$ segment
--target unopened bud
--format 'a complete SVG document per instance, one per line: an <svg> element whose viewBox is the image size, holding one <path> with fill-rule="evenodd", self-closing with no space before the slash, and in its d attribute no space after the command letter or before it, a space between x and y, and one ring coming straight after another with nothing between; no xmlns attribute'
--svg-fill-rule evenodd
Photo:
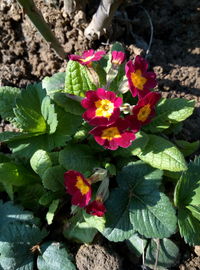
<svg viewBox="0 0 200 270"><path fill-rule="evenodd" d="M97 168L95 172L89 177L89 179L91 183L91 184L104 180L107 176L107 170L102 168Z"/></svg>
<svg viewBox="0 0 200 270"><path fill-rule="evenodd" d="M128 80L125 80L121 82L119 86L118 92L123 94L129 91L129 89Z"/></svg>
<svg viewBox="0 0 200 270"><path fill-rule="evenodd" d="M131 111L131 105L129 103L125 103L120 107L120 111L121 111L125 114L129 114Z"/></svg>
<svg viewBox="0 0 200 270"><path fill-rule="evenodd" d="M101 183L98 189L96 194L96 198L99 198L97 199L102 201L102 202L106 201L107 197L108 199L109 193L109 179L107 176Z"/></svg>

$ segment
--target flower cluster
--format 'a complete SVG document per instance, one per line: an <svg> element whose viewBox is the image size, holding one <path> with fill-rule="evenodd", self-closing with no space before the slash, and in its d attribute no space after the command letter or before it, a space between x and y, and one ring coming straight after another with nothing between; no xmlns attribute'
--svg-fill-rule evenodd
<svg viewBox="0 0 200 270"><path fill-rule="evenodd" d="M122 98L117 96L114 92L107 90L103 88L99 88L95 91L91 90L87 91L85 97L81 103L86 110L83 116L84 120L88 122L91 126L95 126L90 132L98 144L102 145L105 149L116 150L119 146L125 148L129 147L134 139L136 138L135 133L138 132L143 125L148 124L155 115L155 107L161 97L159 93L150 91L157 85L155 72L147 72L148 64L146 60L140 56L136 56L135 61L128 61L125 66L125 71L130 91L133 97L138 97L138 103L133 106L129 104L126 108L126 113L128 111L129 115L122 116L121 113L125 107ZM87 62L91 67L91 61L98 61L104 54L104 52L100 51L96 53L92 50L84 52L83 56L71 56L70 59L78 62L84 66ZM111 64L112 64L111 69L115 70L125 61L125 54L122 52L112 51Z"/></svg>
<svg viewBox="0 0 200 270"><path fill-rule="evenodd" d="M92 192L91 183L92 185L92 178L86 178L79 172L72 170L70 170L64 173L64 184L66 188L66 191L72 196L72 200L71 201L73 205L76 205L80 207L85 209L88 214L95 215L100 217L104 215L106 211L106 209L103 203L103 199L101 196L97 196L96 199L91 202Z"/></svg>

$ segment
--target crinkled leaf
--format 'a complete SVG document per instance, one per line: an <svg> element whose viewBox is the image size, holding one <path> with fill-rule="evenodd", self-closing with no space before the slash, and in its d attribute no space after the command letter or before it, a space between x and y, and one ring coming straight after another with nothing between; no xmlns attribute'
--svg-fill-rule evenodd
<svg viewBox="0 0 200 270"><path fill-rule="evenodd" d="M194 101L190 100L183 99L177 98L173 98L175 99L162 99L157 106L156 111L156 115L152 122L145 127L145 130L148 130L152 132L160 132L165 129L169 127L172 123L182 122L192 114L194 109Z"/></svg>
<svg viewBox="0 0 200 270"><path fill-rule="evenodd" d="M106 208L107 210L106 215L106 219L105 230L101 233L110 241L115 241L113 242L123 241L130 238L135 232L135 230L132 225L130 221L129 214L129 210L130 202L127 191L122 189L116 188L111 193L108 200L106 202Z"/></svg>
<svg viewBox="0 0 200 270"><path fill-rule="evenodd" d="M13 204L13 202L9 201L5 203L4 204L1 200L0 202L0 231L10 223L14 223L18 221L31 224L36 224L37 222L37 220L36 220L31 212L23 210L23 209L21 206Z"/></svg>
<svg viewBox="0 0 200 270"><path fill-rule="evenodd" d="M46 218L48 225L52 224L55 213L58 208L60 200L58 199L54 200L53 200L49 207L49 209L46 215Z"/></svg>
<svg viewBox="0 0 200 270"><path fill-rule="evenodd" d="M152 269L154 269L156 261L156 257L157 259L157 265L156 269L159 270L164 270L168 269L173 266L177 265L179 261L179 249L176 244L174 244L171 240L167 239L165 239L159 240L159 244L158 245L158 240L154 239L153 238L147 248L145 260L145 265L149 266Z"/></svg>
<svg viewBox="0 0 200 270"><path fill-rule="evenodd" d="M41 107L42 101L46 94L46 90L42 89L41 84L32 84L34 85L30 85L25 89L27 90L22 91L20 96L16 99L16 106L14 109L15 117L16 115L15 120L20 128L31 133L44 133L46 132L47 124L41 112Z"/></svg>
<svg viewBox="0 0 200 270"><path fill-rule="evenodd" d="M41 112L47 124L47 128L46 133L53 134L56 130L58 124L57 115L55 111L55 107L54 106L51 102L51 100L49 96L46 96L43 100L41 106Z"/></svg>
<svg viewBox="0 0 200 270"><path fill-rule="evenodd" d="M179 230L181 235L189 245L200 245L200 236L199 238L200 223L199 219L200 215L200 207L199 209L200 203L200 159L199 157L192 161L188 165L188 170L182 174L175 188L174 201L178 209L178 220Z"/></svg>
<svg viewBox="0 0 200 270"><path fill-rule="evenodd" d="M2 233L0 236L0 264L4 270L16 269L17 270L32 270L34 263L34 253L30 251L32 247L39 243L43 239L47 236L47 232L45 230L41 231L38 227L25 224L18 222L10 223L4 228Z"/></svg>
<svg viewBox="0 0 200 270"><path fill-rule="evenodd" d="M153 167L163 170L176 171L182 171L187 169L186 163L184 158L182 154L174 144L173 144L169 141L159 136L153 135L148 135L149 140L148 143L141 153L140 153L136 155L142 160L149 164Z"/></svg>
<svg viewBox="0 0 200 270"><path fill-rule="evenodd" d="M7 162L3 163L0 163L0 182L6 185L9 184L16 186L19 186L28 185L36 181L37 179L36 175L33 175L31 172L21 165L13 163L14 162Z"/></svg>
<svg viewBox="0 0 200 270"><path fill-rule="evenodd" d="M4 87L0 87L0 114L2 118L7 120L12 121L15 116L13 110L13 109L15 106L16 98L19 97L20 93L21 93L22 89L17 88L13 87L3 86Z"/></svg>
<svg viewBox="0 0 200 270"><path fill-rule="evenodd" d="M86 67L85 67L77 62L76 61L72 61L70 60L67 65L65 81L65 92L67 92L67 93L79 96L85 96L85 92L89 90L95 90L96 88L91 82L87 74Z"/></svg>
<svg viewBox="0 0 200 270"><path fill-rule="evenodd" d="M199 140L191 143L183 140L175 140L175 144L176 144L183 154L184 156L188 156L192 154L198 150L200 145L200 141Z"/></svg>
<svg viewBox="0 0 200 270"><path fill-rule="evenodd" d="M81 209L77 214L70 219L66 225L66 227L63 232L65 238L74 240L74 241L86 243L91 243L93 240L98 231L97 230L97 229L93 227L88 223L84 220L83 213L83 212Z"/></svg>
<svg viewBox="0 0 200 270"><path fill-rule="evenodd" d="M85 211L83 211L83 215L84 219L89 226L90 224L90 227L95 228L100 232L102 232L103 231L105 227L105 223L106 221L104 216L102 217L100 217L92 215L87 214Z"/></svg>
<svg viewBox="0 0 200 270"><path fill-rule="evenodd" d="M67 97L65 93L55 93L53 97L53 99L58 106L62 107L65 111L70 113L73 114L78 115L82 115L84 112L85 111L83 107L81 106L80 102L74 100L68 97Z"/></svg>
<svg viewBox="0 0 200 270"><path fill-rule="evenodd" d="M92 171L95 167L99 167L99 162L89 146L85 145L69 144L59 153L59 161L62 166L67 170L75 170L84 173L88 171Z"/></svg>
<svg viewBox="0 0 200 270"><path fill-rule="evenodd" d="M62 166L58 165L56 166L50 167L46 169L42 176L42 182L45 188L54 192L58 191L62 193L64 192L64 174L65 170Z"/></svg>
<svg viewBox="0 0 200 270"><path fill-rule="evenodd" d="M62 243L56 242L51 243L49 242L50 243L45 243L40 247L41 253L42 254L38 256L37 263L38 270L76 270L76 268L72 262L71 261L71 257L68 253L65 247Z"/></svg>
<svg viewBox="0 0 200 270"><path fill-rule="evenodd" d="M63 90L64 90L65 80L65 72L57 72L59 73L55 73L53 76L49 77L45 77L42 81L42 86L45 90L46 89L48 95L50 95L58 91Z"/></svg>
<svg viewBox="0 0 200 270"><path fill-rule="evenodd" d="M126 190L126 197L129 198L129 209L130 221L133 226L134 230L139 232L142 235L149 238L162 238L167 237L174 233L176 229L176 218L175 211L172 205L167 197L159 191L159 187L162 175L162 171L156 170L142 162L132 162L122 169L122 170L117 176L117 181L121 190ZM168 222L170 219L170 223Z"/></svg>
<svg viewBox="0 0 200 270"><path fill-rule="evenodd" d="M134 233L136 234L133 234L130 238L126 240L126 243L130 251L134 253L136 256L140 257L144 252L145 248L147 244L147 240L140 237L138 233Z"/></svg>
<svg viewBox="0 0 200 270"><path fill-rule="evenodd" d="M41 178L44 173L46 169L52 166L52 163L49 155L46 151L42 150L37 150L31 158L30 160L30 164L33 170L34 170Z"/></svg>

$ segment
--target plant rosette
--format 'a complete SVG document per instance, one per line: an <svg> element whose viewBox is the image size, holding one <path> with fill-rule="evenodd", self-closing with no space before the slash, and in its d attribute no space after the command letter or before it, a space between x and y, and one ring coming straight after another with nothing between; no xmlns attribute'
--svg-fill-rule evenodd
<svg viewBox="0 0 200 270"><path fill-rule="evenodd" d="M194 101L176 98L168 99L162 97L158 90L153 89L157 86L156 74L150 70L147 61L141 56L136 56L134 60L125 61L125 53L120 43L114 43L109 52L89 50L80 55L71 55L67 64L66 72L55 74L51 77L46 77L39 83L30 85L25 89L6 87L0 87L0 114L2 118L18 128L18 132L5 132L0 134L0 141L6 143L10 150L9 154L0 153L0 192L8 195L10 199L22 206L15 206L10 202L0 205L2 223L10 226L0 226L4 236L0 241L0 268L4 268L5 258L9 259L9 268L14 269L16 264L21 267L13 250L18 247L18 243L22 243L26 246L25 253L29 250L40 250L40 254L37 258L37 269L49 269L48 261L54 252L58 255L55 262L60 266L64 257L67 269L75 269L64 243L65 238L79 242L91 243L98 232L111 241L126 241L129 247L137 256L143 254L147 266L153 268L155 260L159 269L168 268L177 262L178 248L169 238L178 232L189 245L200 245L199 232L200 228L199 189L199 158L187 164L185 157L195 152L199 147L199 142L188 142L178 139L182 126L182 122L192 114L194 109ZM63 243L44 242L55 226L64 233ZM11 221L6 214L16 210L16 215ZM43 232L41 226L46 218L47 226L47 232ZM2 252L4 243L8 243L8 253ZM25 264L33 263L35 257L31 256ZM23 232L16 240L15 230ZM31 238L33 233L38 234L36 241ZM41 222L35 222L34 214ZM172 185L170 192L165 187ZM170 259L166 253L170 251ZM23 208L30 209L27 213Z"/></svg>

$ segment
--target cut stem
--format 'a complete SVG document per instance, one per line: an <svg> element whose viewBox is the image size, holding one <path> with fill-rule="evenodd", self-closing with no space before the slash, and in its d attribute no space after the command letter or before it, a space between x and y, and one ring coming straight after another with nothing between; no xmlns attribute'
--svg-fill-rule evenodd
<svg viewBox="0 0 200 270"><path fill-rule="evenodd" d="M50 45L55 51L58 55L60 57L65 60L66 56L63 48L57 39L54 35L49 26L44 19L41 12L40 11L36 6L33 0L17 0L22 7L24 11L28 16L31 21L43 37Z"/></svg>

